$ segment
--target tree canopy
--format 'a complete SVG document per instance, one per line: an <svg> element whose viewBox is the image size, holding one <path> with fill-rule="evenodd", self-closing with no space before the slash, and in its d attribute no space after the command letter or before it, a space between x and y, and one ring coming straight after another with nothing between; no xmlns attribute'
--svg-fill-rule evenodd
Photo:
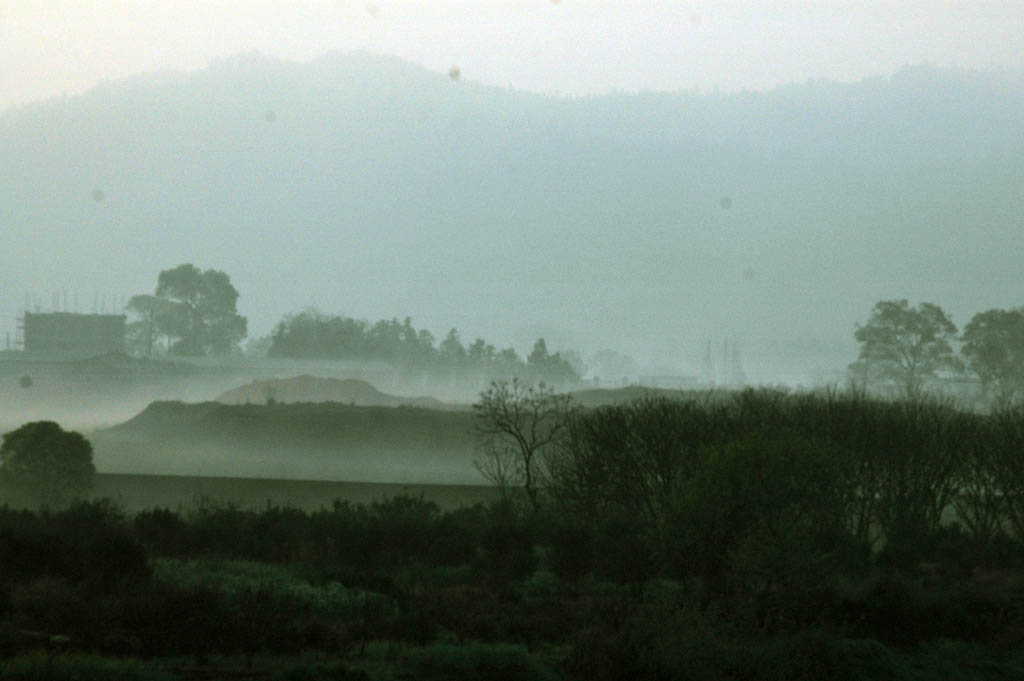
<svg viewBox="0 0 1024 681"><path fill-rule="evenodd" d="M855 338L861 345L859 356L860 366L871 376L893 381L908 399L919 397L926 382L936 377L941 369L959 369L960 362L953 352L951 342L956 338L957 328L941 308L933 303L922 303L912 309L906 299L877 302L867 322L856 327Z"/></svg>
<svg viewBox="0 0 1024 681"><path fill-rule="evenodd" d="M159 337L165 334L165 329L181 328L185 321L172 319L174 315L184 316L185 311L184 306L178 305L167 299L153 295L141 294L132 297L126 305L126 310L138 318L129 323L126 329L128 346L138 355L150 358Z"/></svg>
<svg viewBox="0 0 1024 681"><path fill-rule="evenodd" d="M962 337L964 344L961 351L969 369L980 378L986 391L995 390L997 398L1010 401L1016 393L1024 388L1024 309L1006 310L992 309L975 315L964 329Z"/></svg>
<svg viewBox="0 0 1024 681"><path fill-rule="evenodd" d="M172 269L160 271L155 296L169 303L161 309L156 321L163 333L176 339L169 348L175 355L197 356L211 354L222 355L232 352L247 333L247 319L238 315L236 306L239 295L224 272L211 269L202 271L191 264L182 264Z"/></svg>
<svg viewBox="0 0 1024 681"><path fill-rule="evenodd" d="M39 421L25 424L13 431L6 433L0 446L0 482L3 486L34 498L44 505L63 504L84 493L91 485L95 471L92 446L82 434L72 431L65 431L56 423L49 421Z"/></svg>
<svg viewBox="0 0 1024 681"><path fill-rule="evenodd" d="M314 309L308 309L296 314L287 315L274 329L269 355L278 357L365 360L382 361L402 370L502 380L514 378L567 385L579 381L579 375L570 363L558 353L550 354L543 339L538 340L528 360L524 362L512 347L500 350L482 338L476 338L468 347L464 345L457 329L452 328L438 344L429 330L414 328L411 318L382 320L373 323L344 316L326 315Z"/></svg>

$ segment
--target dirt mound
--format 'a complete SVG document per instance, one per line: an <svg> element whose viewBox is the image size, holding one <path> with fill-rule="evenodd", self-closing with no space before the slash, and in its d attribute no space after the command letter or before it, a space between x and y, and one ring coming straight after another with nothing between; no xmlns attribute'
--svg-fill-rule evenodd
<svg viewBox="0 0 1024 681"><path fill-rule="evenodd" d="M272 400L279 403L318 402L337 402L362 406L411 406L432 409L442 409L449 406L439 400L429 397L400 397L381 392L368 382L357 379L320 378L307 374L285 379L258 380L220 394L215 401L225 404L264 404Z"/></svg>
<svg viewBox="0 0 1024 681"><path fill-rule="evenodd" d="M314 403L243 404L155 402L124 424L92 433L97 468L106 472L118 472L307 479L357 480L381 482L480 483L480 476L472 464L475 454L471 412L464 410L440 410L403 406L359 406L334 401Z"/></svg>
<svg viewBox="0 0 1024 681"><path fill-rule="evenodd" d="M222 405L215 402L207 402L192 404L179 401L157 401L150 404L142 411L127 421L104 430L104 432L117 435L151 437L155 438L176 436L180 434L193 432L206 415Z"/></svg>

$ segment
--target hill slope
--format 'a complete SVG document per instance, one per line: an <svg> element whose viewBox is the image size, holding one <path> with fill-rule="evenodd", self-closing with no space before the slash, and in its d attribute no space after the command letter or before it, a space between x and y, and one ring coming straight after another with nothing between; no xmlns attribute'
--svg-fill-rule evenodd
<svg viewBox="0 0 1024 681"><path fill-rule="evenodd" d="M155 402L130 420L92 435L98 469L107 472L264 477L415 483L481 483L472 463L474 455L470 413L403 407L368 407L334 403L259 405L227 405L214 402L191 404L176 402Z"/></svg>
<svg viewBox="0 0 1024 681"><path fill-rule="evenodd" d="M241 293L240 307L258 333L303 303L367 318L410 314L439 334L456 324L468 340L475 335L523 346L538 327L591 351L604 346L698 363L705 337L745 337L750 377L770 379L753 360L783 354L788 342L816 336L822 357L845 364L852 353L852 327L882 297L906 297L943 303L962 325L973 311L1019 303L1019 252L1024 251L1024 73L917 68L854 84L807 83L766 93L613 95L570 100L456 82L396 59L353 53L327 56L305 66L244 54L188 76L143 77L105 85L85 95L0 113L0 223L7 238L26 247L0 250L0 307L14 311L25 289L136 292L152 291L158 271L184 261L226 270Z"/></svg>
<svg viewBox="0 0 1024 681"><path fill-rule="evenodd" d="M227 404L254 404L264 403L271 399L280 403L309 402L335 402L366 406L385 406L389 407L406 406L433 409L455 408L431 397L402 397L381 392L368 382L358 379L321 378L305 374L286 379L255 380L248 384L226 391L217 397L215 401Z"/></svg>

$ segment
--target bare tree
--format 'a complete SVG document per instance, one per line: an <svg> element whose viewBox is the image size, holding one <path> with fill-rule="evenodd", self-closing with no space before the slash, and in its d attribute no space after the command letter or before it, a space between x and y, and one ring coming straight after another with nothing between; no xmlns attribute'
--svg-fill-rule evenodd
<svg viewBox="0 0 1024 681"><path fill-rule="evenodd" d="M568 429L569 420L576 407L570 395L557 393L550 387L542 383L535 387L513 379L509 381L492 381L473 406L478 449L482 457L474 461L477 468L489 481L505 490L512 486L521 486L534 512L540 508L539 492L545 480L540 458L547 450L557 445Z"/></svg>
<svg viewBox="0 0 1024 681"><path fill-rule="evenodd" d="M499 490L502 500L508 501L510 488L519 483L518 453L504 438L496 437L485 438L481 436L478 440L477 447L480 456L473 461L474 466L484 478L496 486Z"/></svg>

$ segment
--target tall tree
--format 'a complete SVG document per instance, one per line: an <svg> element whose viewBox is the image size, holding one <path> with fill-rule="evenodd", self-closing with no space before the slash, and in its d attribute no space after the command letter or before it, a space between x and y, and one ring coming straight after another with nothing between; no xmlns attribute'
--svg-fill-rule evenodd
<svg viewBox="0 0 1024 681"><path fill-rule="evenodd" d="M132 297L126 305L126 310L134 315L137 319L128 324L127 330L129 345L136 354L145 357L150 357L162 329L182 324L173 320L176 315L183 320L186 315L185 307L154 295L141 294Z"/></svg>
<svg viewBox="0 0 1024 681"><path fill-rule="evenodd" d="M453 366L459 366L463 364L466 358L467 353L461 342L457 329L452 328L446 336L441 342L438 349L442 360L443 361Z"/></svg>
<svg viewBox="0 0 1024 681"><path fill-rule="evenodd" d="M962 337L964 344L961 351L967 365L981 380L986 393L995 392L995 397L1002 402L1010 402L1018 391L1024 390L1024 309L1006 310L992 309L975 315L964 329Z"/></svg>
<svg viewBox="0 0 1024 681"><path fill-rule="evenodd" d="M184 314L171 315L164 319L164 332L178 339L170 348L175 354L197 356L209 354L221 355L230 353L247 334L247 321L245 317L238 315L236 306L239 295L224 272L211 269L202 271L191 264L185 264L159 273L156 296L179 305Z"/></svg>
<svg viewBox="0 0 1024 681"><path fill-rule="evenodd" d="M855 338L861 344L859 361L867 364L871 371L878 376L895 382L906 398L913 399L920 397L925 384L936 377L941 369L959 370L961 363L954 354L950 343L956 338L957 328L941 308L933 303L922 303L912 309L906 299L877 302L866 324L856 326Z"/></svg>
<svg viewBox="0 0 1024 681"><path fill-rule="evenodd" d="M569 395L556 393L552 388L527 386L515 378L510 381L493 381L473 407L478 448L483 456L475 462L477 469L491 482L503 488L513 485L521 486L534 512L540 508L540 489L545 483L540 457L551 448L555 447L567 431L569 420L575 409L572 399Z"/></svg>
<svg viewBox="0 0 1024 681"><path fill-rule="evenodd" d="M527 358L526 366L528 375L533 379L562 385L578 383L580 376L570 363L561 357L559 353L549 354L544 338L540 338L535 343L531 352Z"/></svg>

